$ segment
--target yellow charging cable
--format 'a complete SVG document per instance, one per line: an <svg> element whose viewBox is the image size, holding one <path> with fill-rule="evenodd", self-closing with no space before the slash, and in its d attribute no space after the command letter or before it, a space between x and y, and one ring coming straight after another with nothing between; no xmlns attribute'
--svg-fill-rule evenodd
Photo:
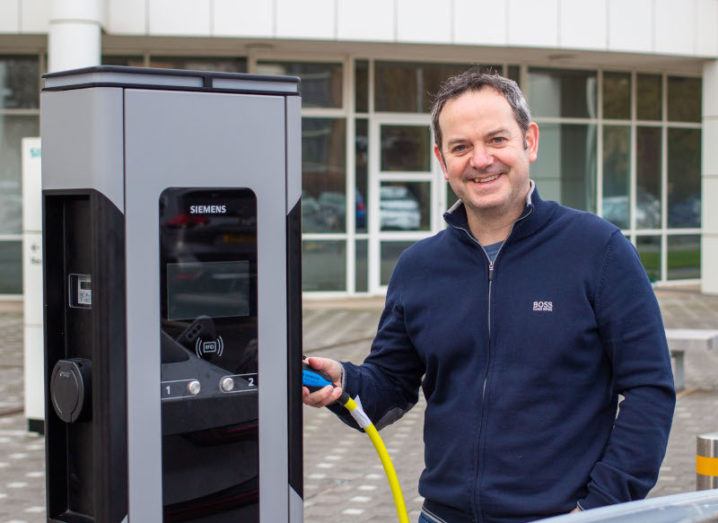
<svg viewBox="0 0 718 523"><path fill-rule="evenodd" d="M361 407L360 403L351 398L344 390L337 402L347 409L360 428L364 430L372 442L379 456L390 486L395 505L399 523L409 523L409 520L405 503L398 479L390 457L382 440L376 428ZM302 384L312 392L333 385L331 377L321 371L313 369L304 361L302 367Z"/></svg>
<svg viewBox="0 0 718 523"><path fill-rule="evenodd" d="M391 459L381 438L376 428L357 402L348 396L343 404L360 427L364 430L371 440L378 454L382 464L390 486L396 509L398 520L401 523L409 523L409 519L405 503L397 475L393 466Z"/></svg>

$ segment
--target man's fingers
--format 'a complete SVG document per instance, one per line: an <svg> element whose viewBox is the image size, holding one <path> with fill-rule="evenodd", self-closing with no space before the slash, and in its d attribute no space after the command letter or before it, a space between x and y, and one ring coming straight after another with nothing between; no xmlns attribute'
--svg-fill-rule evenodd
<svg viewBox="0 0 718 523"><path fill-rule="evenodd" d="M342 392L341 388L336 387L332 387L328 385L320 390L310 393L306 387L303 387L303 401L306 405L319 408L329 405L338 399Z"/></svg>
<svg viewBox="0 0 718 523"><path fill-rule="evenodd" d="M334 387L333 392L332 390L331 401L332 403L338 400L342 394L343 391L341 387Z"/></svg>
<svg viewBox="0 0 718 523"><path fill-rule="evenodd" d="M317 391L310 393L305 399L305 403L310 406L317 407L323 407L331 395L333 388L328 385L323 388Z"/></svg>
<svg viewBox="0 0 718 523"><path fill-rule="evenodd" d="M305 360L311 368L322 371L329 375L335 383L340 379L340 368L339 363L331 359L318 357L309 357Z"/></svg>
<svg viewBox="0 0 718 523"><path fill-rule="evenodd" d="M317 370L324 370L325 366L326 366L327 362L324 358L313 357L309 357L305 360L310 366L311 367Z"/></svg>

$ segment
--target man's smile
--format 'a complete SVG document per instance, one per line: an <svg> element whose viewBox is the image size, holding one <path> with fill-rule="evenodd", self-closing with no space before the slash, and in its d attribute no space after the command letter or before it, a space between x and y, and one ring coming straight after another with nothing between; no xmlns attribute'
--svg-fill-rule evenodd
<svg viewBox="0 0 718 523"><path fill-rule="evenodd" d="M482 184L490 183L499 178L500 174L494 174L496 175L492 175L484 177L475 177L471 180L475 183Z"/></svg>

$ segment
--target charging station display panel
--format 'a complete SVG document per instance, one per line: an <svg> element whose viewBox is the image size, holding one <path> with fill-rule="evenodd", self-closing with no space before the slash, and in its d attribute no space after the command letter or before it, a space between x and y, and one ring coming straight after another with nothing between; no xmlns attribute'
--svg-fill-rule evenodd
<svg viewBox="0 0 718 523"><path fill-rule="evenodd" d="M161 327L161 375L164 521L229 522L259 522L258 390L257 358L258 336L257 309L257 204L255 194L249 189L168 188L162 193L159 202L160 235Z"/></svg>

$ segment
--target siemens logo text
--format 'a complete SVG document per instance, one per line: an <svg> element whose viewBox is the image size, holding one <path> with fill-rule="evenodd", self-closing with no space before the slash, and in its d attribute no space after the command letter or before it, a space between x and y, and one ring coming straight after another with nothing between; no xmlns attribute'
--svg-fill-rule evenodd
<svg viewBox="0 0 718 523"><path fill-rule="evenodd" d="M227 210L227 205L191 205L190 208L190 214L226 214Z"/></svg>

